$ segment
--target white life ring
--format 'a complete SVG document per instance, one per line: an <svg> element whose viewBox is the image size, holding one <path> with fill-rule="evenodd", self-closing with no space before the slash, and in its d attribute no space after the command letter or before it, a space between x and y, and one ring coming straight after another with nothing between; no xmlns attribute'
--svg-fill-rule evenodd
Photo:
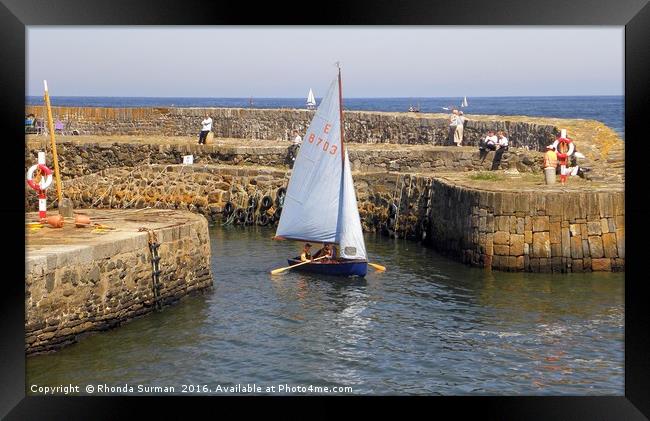
<svg viewBox="0 0 650 421"><path fill-rule="evenodd" d="M568 157L572 156L574 152L575 148L574 142L572 140L569 144L569 148L566 154L567 156ZM553 145L556 152L558 152L558 148L560 141L559 139L558 139L554 141Z"/></svg>
<svg viewBox="0 0 650 421"><path fill-rule="evenodd" d="M49 168L42 164L36 164L29 168L27 175L27 182L31 188L37 191L42 191L47 189L51 184L53 180L52 172ZM38 184L33 181L33 175L37 168L40 168L45 175L46 176L42 177Z"/></svg>

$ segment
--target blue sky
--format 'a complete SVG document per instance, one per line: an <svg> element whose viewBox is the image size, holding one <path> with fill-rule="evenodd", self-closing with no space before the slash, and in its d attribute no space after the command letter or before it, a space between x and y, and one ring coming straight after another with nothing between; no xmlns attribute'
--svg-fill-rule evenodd
<svg viewBox="0 0 650 421"><path fill-rule="evenodd" d="M27 30L27 95L43 95L43 79L47 79L51 96L258 97L303 97L310 87L318 94L325 91L336 72L335 61L341 61L345 97L531 96L538 95L624 95L624 27L607 26L589 27L428 27L373 26L369 27L141 27L117 26L113 27L29 26Z"/></svg>

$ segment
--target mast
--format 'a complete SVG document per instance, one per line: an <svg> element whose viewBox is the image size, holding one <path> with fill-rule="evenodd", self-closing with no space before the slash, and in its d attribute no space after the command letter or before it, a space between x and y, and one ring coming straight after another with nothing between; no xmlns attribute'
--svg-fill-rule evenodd
<svg viewBox="0 0 650 421"><path fill-rule="evenodd" d="M344 127L343 112L342 95L342 91L341 70L340 65L337 61L338 73L339 99L340 124L341 151L342 167L343 169L345 165L344 142Z"/></svg>

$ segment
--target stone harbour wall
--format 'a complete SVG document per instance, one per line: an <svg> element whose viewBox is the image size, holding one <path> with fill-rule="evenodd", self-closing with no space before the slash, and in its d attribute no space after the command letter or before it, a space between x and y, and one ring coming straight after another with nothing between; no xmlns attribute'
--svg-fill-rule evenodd
<svg viewBox="0 0 650 421"><path fill-rule="evenodd" d="M476 190L452 184L440 179L434 179L431 188L430 229L427 242L440 252L472 265L510 271L551 272L623 271L625 263L625 241L624 192L496 192Z"/></svg>
<svg viewBox="0 0 650 421"><path fill-rule="evenodd" d="M80 335L95 331L105 330L123 323L137 316L153 311L156 306L152 277L152 265L147 232L135 232L118 240L85 246L77 246L67 251L60 248L49 253L42 253L36 249L28 253L25 282L26 338L26 353L31 354L51 351L77 341ZM210 247L207 222L204 217L187 213L188 223L155 230L160 246L158 250L161 270L159 300L160 306L173 303L189 293L211 287L212 277L210 266Z"/></svg>
<svg viewBox="0 0 650 421"><path fill-rule="evenodd" d="M177 164L182 163L184 155L193 155L195 165L207 165L220 164L266 166L287 168L290 160L288 145L255 145L233 146L211 144L202 146L192 143L156 144L141 143L107 142L89 143L70 140L57 141L57 153L62 180L96 173L103 170L119 167L132 167L155 164ZM371 172L376 171L419 171L423 172L438 171L471 171L490 170L496 152L490 152L482 158L477 150L467 150L463 148L431 148L413 147L398 149L382 149L356 145L352 145L348 150L353 171ZM542 154L535 151L511 148L503 157L497 168L502 169L515 168L521 172L541 172ZM25 169L37 162L38 152L47 150L46 161L50 168L54 168L47 139L29 140L25 149Z"/></svg>
<svg viewBox="0 0 650 421"><path fill-rule="evenodd" d="M443 254L471 265L509 271L558 272L606 271L624 270L625 249L624 191L552 192L524 191L486 191L470 188L447 181L443 176L380 172L372 173L355 172L354 177L360 215L364 231L379 232L392 237L412 239L434 248ZM249 224L265 225L277 223L279 216L278 188L286 187L289 176L287 170L211 165L203 166L159 165L150 167L116 168L73 180L65 184L65 195L72 199L75 207L118 208L130 209L147 207L188 210L202 214L213 221L225 222L230 217L223 212L228 202L245 214L250 213L251 197L257 198ZM260 209L259 204L265 194L274 202L269 209Z"/></svg>
<svg viewBox="0 0 650 421"><path fill-rule="evenodd" d="M53 107L53 117L64 122L67 133L76 130L81 134L104 135L198 136L201 122L206 114L213 118L213 131L216 137L237 138L252 140L290 140L292 129L297 129L303 137L315 111L291 109L194 108L104 108L82 107ZM439 114L390 113L385 112L344 111L346 141L356 143L383 143L449 145L447 119ZM464 128L464 145L477 145L479 140L489 129L506 131L512 146L543 151L546 145L552 142L560 131L552 125L514 121L504 117L491 120L473 120L471 115L465 115L468 119ZM43 106L28 106L25 113L34 113L39 119L46 114Z"/></svg>

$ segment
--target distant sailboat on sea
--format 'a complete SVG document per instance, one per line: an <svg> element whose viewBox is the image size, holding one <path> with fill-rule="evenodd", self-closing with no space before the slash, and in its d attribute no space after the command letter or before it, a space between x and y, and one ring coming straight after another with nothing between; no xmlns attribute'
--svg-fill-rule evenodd
<svg viewBox="0 0 650 421"><path fill-rule="evenodd" d="M307 108L311 110L315 109L316 107L316 103L314 95L312 90L310 87L309 93L307 99Z"/></svg>
<svg viewBox="0 0 650 421"><path fill-rule="evenodd" d="M460 106L463 107L467 107L468 105L467 99L466 95L463 99L463 100Z"/></svg>

